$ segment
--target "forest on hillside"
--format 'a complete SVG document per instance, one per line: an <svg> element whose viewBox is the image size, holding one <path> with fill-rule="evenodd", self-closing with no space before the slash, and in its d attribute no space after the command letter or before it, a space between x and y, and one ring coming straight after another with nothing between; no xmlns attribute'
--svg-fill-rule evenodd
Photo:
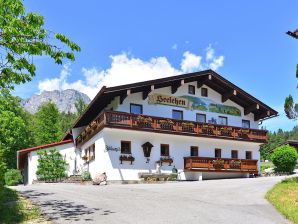
<svg viewBox="0 0 298 224"><path fill-rule="evenodd" d="M265 160L266 159L270 160L270 156L274 150L275 149L286 141L289 140L298 140L298 126L296 126L290 131L284 131L281 129L275 132L269 132L268 140L268 144L266 144L262 145L260 151L261 155L261 159Z"/></svg>

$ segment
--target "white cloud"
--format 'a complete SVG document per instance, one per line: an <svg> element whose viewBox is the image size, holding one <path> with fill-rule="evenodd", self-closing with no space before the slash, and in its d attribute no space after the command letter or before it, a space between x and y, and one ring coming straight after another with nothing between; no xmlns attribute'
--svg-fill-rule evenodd
<svg viewBox="0 0 298 224"><path fill-rule="evenodd" d="M188 72L192 72L197 70L201 70L202 69L201 64L202 57L189 52L190 51L186 51L183 55L184 59L181 62L181 67L182 71L187 73Z"/></svg>
<svg viewBox="0 0 298 224"><path fill-rule="evenodd" d="M183 55L182 61L179 69L174 68L170 63L166 57L154 57L147 61L137 58L131 56L126 53L110 56L111 60L111 64L109 68L101 70L94 68L82 68L81 72L85 78L69 83L68 78L71 74L70 64L64 65L58 78L41 80L38 85L40 92L47 90L56 90L75 89L88 95L92 100L102 86L113 86L149 80L171 76L188 72L192 72L209 68L216 70L223 65L224 56L214 57L214 51L211 58L202 63L202 56L186 51Z"/></svg>
<svg viewBox="0 0 298 224"><path fill-rule="evenodd" d="M177 50L178 46L177 44L174 44L172 47L173 50Z"/></svg>

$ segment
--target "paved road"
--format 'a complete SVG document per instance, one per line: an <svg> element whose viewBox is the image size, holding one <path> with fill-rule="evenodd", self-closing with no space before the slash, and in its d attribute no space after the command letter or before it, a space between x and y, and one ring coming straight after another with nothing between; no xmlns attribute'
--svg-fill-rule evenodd
<svg viewBox="0 0 298 224"><path fill-rule="evenodd" d="M265 193L276 183L281 180L281 177L266 177L268 178L214 180L198 182L186 182L159 184L110 185L105 186L101 186L66 184L43 184L27 186L19 186L15 188L26 196L30 198L40 206L45 214L52 219L54 223L123 223L137 224L158 223L168 224L185 223L198 223L202 224L207 223L235 223L240 224L248 223L261 224L278 223L276 224L288 223L264 198Z"/></svg>

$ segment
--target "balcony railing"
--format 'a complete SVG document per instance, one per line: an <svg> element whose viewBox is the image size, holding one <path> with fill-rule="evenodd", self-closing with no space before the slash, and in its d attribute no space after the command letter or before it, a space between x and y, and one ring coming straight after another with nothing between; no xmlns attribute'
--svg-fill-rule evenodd
<svg viewBox="0 0 298 224"><path fill-rule="evenodd" d="M258 172L257 160L235 159L222 158L200 157L185 157L184 160L184 169L187 170L191 171L212 172L212 171L217 172L235 172L252 173L257 174Z"/></svg>
<svg viewBox="0 0 298 224"><path fill-rule="evenodd" d="M88 140L95 134L104 127L112 127L126 129L164 133L178 134L183 135L193 136L210 137L226 139L230 139L266 143L267 141L267 130L247 129L238 127L204 123L166 118L144 115L140 115L121 112L107 111L99 115L99 117L86 127L76 140L76 144L79 145Z"/></svg>

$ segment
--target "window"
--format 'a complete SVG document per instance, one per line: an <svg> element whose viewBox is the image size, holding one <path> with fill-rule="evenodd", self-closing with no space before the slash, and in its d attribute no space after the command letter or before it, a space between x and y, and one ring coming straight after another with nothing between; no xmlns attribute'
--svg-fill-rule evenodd
<svg viewBox="0 0 298 224"><path fill-rule="evenodd" d="M190 149L190 156L198 156L198 147L196 146L191 146Z"/></svg>
<svg viewBox="0 0 298 224"><path fill-rule="evenodd" d="M208 89L206 88L201 88L201 96L206 97L208 97Z"/></svg>
<svg viewBox="0 0 298 224"><path fill-rule="evenodd" d="M215 158L221 158L221 149L215 149Z"/></svg>
<svg viewBox="0 0 298 224"><path fill-rule="evenodd" d="M129 141L121 141L121 153L124 154L131 154L131 142Z"/></svg>
<svg viewBox="0 0 298 224"><path fill-rule="evenodd" d="M252 158L252 152L250 151L246 151L246 159L251 160Z"/></svg>
<svg viewBox="0 0 298 224"><path fill-rule="evenodd" d="M204 114L197 114L196 116L196 120L197 122L206 123L206 115Z"/></svg>
<svg viewBox="0 0 298 224"><path fill-rule="evenodd" d="M228 123L228 118L227 117L219 116L218 123L218 124L223 125L227 125Z"/></svg>
<svg viewBox="0 0 298 224"><path fill-rule="evenodd" d="M160 155L163 156L169 156L169 145L167 144L161 144L160 149Z"/></svg>
<svg viewBox="0 0 298 224"><path fill-rule="evenodd" d="M236 159L238 158L238 151L236 150L232 150L231 153L231 158Z"/></svg>
<svg viewBox="0 0 298 224"><path fill-rule="evenodd" d="M248 120L242 120L242 127L245 128L250 128L250 121Z"/></svg>
<svg viewBox="0 0 298 224"><path fill-rule="evenodd" d="M188 93L194 95L195 95L195 86L193 85L189 85L188 88Z"/></svg>
<svg viewBox="0 0 298 224"><path fill-rule="evenodd" d="M138 104L132 104L131 102L130 107L130 113L137 114L142 114L143 113L143 109L142 105Z"/></svg>
<svg viewBox="0 0 298 224"><path fill-rule="evenodd" d="M175 119L179 120L183 120L183 111L175 110L173 110L172 113L172 118Z"/></svg>
<svg viewBox="0 0 298 224"><path fill-rule="evenodd" d="M92 144L92 145L85 149L85 156L87 157L87 161L90 161L95 160L95 144Z"/></svg>

